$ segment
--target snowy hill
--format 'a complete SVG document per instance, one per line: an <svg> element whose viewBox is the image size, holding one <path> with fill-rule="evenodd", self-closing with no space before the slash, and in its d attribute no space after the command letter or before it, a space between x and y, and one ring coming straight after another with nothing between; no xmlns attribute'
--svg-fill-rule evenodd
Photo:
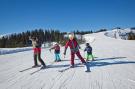
<svg viewBox="0 0 135 89"><path fill-rule="evenodd" d="M128 37L129 33L133 32L131 33L135 33L135 29L125 28L127 29L114 29L110 31L107 31L105 34L106 36L118 39L121 39L128 40Z"/></svg>
<svg viewBox="0 0 135 89"><path fill-rule="evenodd" d="M92 47L93 47L93 53L96 58L95 57L96 60L89 63L89 67L91 71L92 72L85 73L86 67L83 65L76 65L77 67L67 70L64 72L59 72L59 70L63 69L68 67L70 63L70 51L68 48L67 53L67 54L65 58L63 56L64 49L62 46L61 51L61 56L62 62L54 63L53 64L54 59L54 55L52 51L51 53L48 48L42 49L42 58L48 66L49 68L42 70L38 71L40 68L29 69L29 70L23 72L19 72L27 68L30 68L33 64L33 52L32 50L10 54L4 55L0 55L0 88L3 89L135 89L135 70L134 72L135 64L135 48L135 41L127 40L118 40L108 37L104 35L106 33L102 32L101 33L97 33L84 35L88 42L90 42ZM82 52L85 47L85 44L82 44L81 47L82 50L80 50L83 57L86 53ZM75 64L81 63L80 62L80 61L76 56ZM94 41L89 41L89 39L94 39Z"/></svg>

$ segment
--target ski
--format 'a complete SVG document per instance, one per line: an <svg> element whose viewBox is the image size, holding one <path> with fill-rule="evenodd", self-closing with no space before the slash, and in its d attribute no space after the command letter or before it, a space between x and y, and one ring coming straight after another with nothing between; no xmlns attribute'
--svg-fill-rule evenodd
<svg viewBox="0 0 135 89"><path fill-rule="evenodd" d="M86 71L84 72L92 72L90 71L89 62L85 63L87 64L84 64L84 67L86 67ZM72 66L71 68L70 66L63 69L57 71L60 72L61 72L61 73L66 71L70 69L72 69ZM80 66L77 65L83 65L82 63L77 63L79 64L76 64L73 68L80 67Z"/></svg>
<svg viewBox="0 0 135 89"><path fill-rule="evenodd" d="M64 72L70 69L71 67L71 69L77 67L79 66L77 65L82 65L82 63L79 63L77 64L73 67L70 66L60 70L57 71L60 72Z"/></svg>
<svg viewBox="0 0 135 89"><path fill-rule="evenodd" d="M44 68L41 67L41 68L29 74L32 75L44 69L51 68L49 67L55 63L56 62L52 62Z"/></svg>
<svg viewBox="0 0 135 89"><path fill-rule="evenodd" d="M40 71L41 70L43 69L41 68L29 74L32 75ZM45 69L45 68L44 67L44 69Z"/></svg>
<svg viewBox="0 0 135 89"><path fill-rule="evenodd" d="M65 72L65 71L70 69L72 67L68 67L60 70L57 71L60 72Z"/></svg>
<svg viewBox="0 0 135 89"><path fill-rule="evenodd" d="M18 72L22 72L27 71L31 69L41 67L41 65L40 65L36 67L31 67L24 69Z"/></svg>

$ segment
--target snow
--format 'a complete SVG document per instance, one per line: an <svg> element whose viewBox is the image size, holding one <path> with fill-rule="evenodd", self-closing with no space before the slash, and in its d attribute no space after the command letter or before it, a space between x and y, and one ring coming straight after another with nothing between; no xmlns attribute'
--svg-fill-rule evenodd
<svg viewBox="0 0 135 89"><path fill-rule="evenodd" d="M22 48L0 48L0 55L7 54L15 53L20 52L27 51L32 49L32 47L24 47Z"/></svg>
<svg viewBox="0 0 135 89"><path fill-rule="evenodd" d="M86 42L91 43L93 43L95 41L95 37L93 37L88 34L82 37L84 38Z"/></svg>
<svg viewBox="0 0 135 89"><path fill-rule="evenodd" d="M31 73L38 70L40 68L36 68L22 72L18 72L33 65L33 52L32 50L10 54L4 55L0 55L0 88L3 89L135 89L135 70L134 72L135 64L135 55L134 57L135 49L135 41L127 40L119 40L107 37L104 34L104 32L100 32L102 33L97 33L84 35L88 40L90 36L95 38L94 42L90 43L93 48L93 54L97 57L95 61L89 63L89 65L91 72L86 73L85 70L86 70L85 66L81 65L77 67L68 70L62 73L57 71L61 69L67 68L70 63L70 51L68 48L67 53L67 54L65 58L63 56L64 49L62 46L61 51L61 57L63 61L61 62L51 64L54 60L54 56L53 52L49 52L49 48L43 48L42 51L42 59L45 61L46 65L50 65L50 68L45 69L31 75L30 73ZM80 61L76 56L75 64L80 63ZM81 50L80 50L83 57L86 53ZM85 44L82 44L81 47L83 49L85 48Z"/></svg>
<svg viewBox="0 0 135 89"><path fill-rule="evenodd" d="M20 47L16 48L0 48L0 55L6 54L10 54L20 52L32 50L32 47ZM46 48L50 47L50 44L53 45L54 45L58 42L52 42L52 43L48 43L42 44L42 48Z"/></svg>
<svg viewBox="0 0 135 89"><path fill-rule="evenodd" d="M114 29L110 31L105 32L105 35L109 37L111 37L117 39L121 39L128 40L128 35L130 32L135 33L135 29L125 28L127 29Z"/></svg>

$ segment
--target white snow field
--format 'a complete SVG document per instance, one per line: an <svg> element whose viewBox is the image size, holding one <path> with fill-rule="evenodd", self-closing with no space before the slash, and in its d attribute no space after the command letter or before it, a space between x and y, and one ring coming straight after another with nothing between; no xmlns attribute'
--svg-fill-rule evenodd
<svg viewBox="0 0 135 89"><path fill-rule="evenodd" d="M68 48L66 57L64 58L62 54L64 50L65 49L61 48L61 58L63 61L55 63L53 63L54 59L54 57L53 50L51 53L48 48L44 49L42 49L42 58L48 66L49 68L44 69L39 71L40 67L31 69L21 72L19 71L25 70L23 69L30 68L33 64L33 52L32 50L21 52L10 54L0 55L0 89L135 89L135 41L117 39L108 37L104 35L104 31L100 33L88 34L84 36L87 37L94 37L95 39L93 43L90 44L93 48L93 53L95 57L95 61L90 62L88 67L90 68L91 72L85 72L86 68L84 65L78 65L74 68L69 69L64 72L60 72L58 71L68 67L70 63L70 51ZM83 49L84 49L86 44L82 44L84 45L81 45L81 53L83 57L84 55ZM75 64L81 63L80 62L80 61L76 56Z"/></svg>

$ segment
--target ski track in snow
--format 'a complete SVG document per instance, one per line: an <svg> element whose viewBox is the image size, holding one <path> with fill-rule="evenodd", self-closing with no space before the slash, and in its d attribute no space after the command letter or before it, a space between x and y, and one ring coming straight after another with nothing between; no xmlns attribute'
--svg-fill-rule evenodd
<svg viewBox="0 0 135 89"><path fill-rule="evenodd" d="M86 70L85 66L78 66L74 68L70 68L70 69L63 72L59 72L57 71L65 68L69 66L70 62L70 51L68 48L67 53L65 60L62 55L62 54L64 50L62 46L61 53L61 57L63 61L57 63L53 63L54 59L54 54L50 52L49 52L48 48L44 49L42 49L42 58L49 67L49 68L41 70L31 75L31 74L41 68L40 67L31 69L23 72L18 72L20 71L30 67L33 65L33 51L31 50L12 54L0 55L0 89L135 89L135 70L134 72L135 64L135 55L134 57L135 51L135 41L122 40L118 39L111 38L104 35L104 32L100 32L102 33L97 33L84 35L87 39L90 37L95 37L95 41L90 45L93 47L93 54L98 58L95 58L96 60L89 63L91 72L86 73L85 70ZM82 55L83 56L87 54L82 51L84 50L80 50L80 51ZM75 60L75 64L79 63L81 61L79 60ZM82 44L81 47L83 49L85 48L85 44ZM78 59L77 57L74 59Z"/></svg>

